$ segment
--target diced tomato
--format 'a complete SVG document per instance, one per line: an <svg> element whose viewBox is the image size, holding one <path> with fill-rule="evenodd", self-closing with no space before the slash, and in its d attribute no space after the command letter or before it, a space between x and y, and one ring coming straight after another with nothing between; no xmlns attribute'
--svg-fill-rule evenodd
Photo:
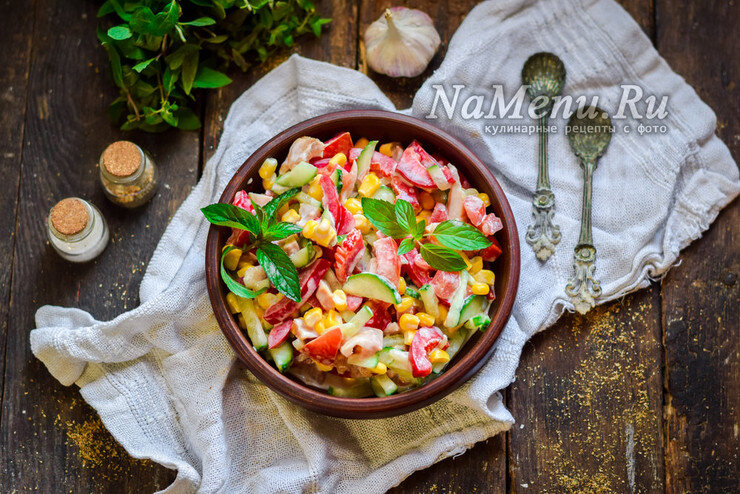
<svg viewBox="0 0 740 494"><path fill-rule="evenodd" d="M470 195L465 197L463 202L463 206L468 218L474 226L480 226L485 216L485 204L480 198L474 195Z"/></svg>
<svg viewBox="0 0 740 494"><path fill-rule="evenodd" d="M447 210L446 206L442 203L436 203L433 210L429 221L432 223L440 223L448 219Z"/></svg>
<svg viewBox="0 0 740 494"><path fill-rule="evenodd" d="M414 377L424 377L430 374L432 370L432 364L428 357L428 353L442 341L443 337L431 328L424 327L418 330L414 335L409 351L409 359L412 369L412 373Z"/></svg>
<svg viewBox="0 0 740 494"><path fill-rule="evenodd" d="M403 199L410 203L417 213L422 209L415 189L398 178L399 177L393 176L390 184L395 194L397 199Z"/></svg>
<svg viewBox="0 0 740 494"><path fill-rule="evenodd" d="M347 310L354 312L359 308L363 301L363 297L356 296L352 295L346 295L347 301Z"/></svg>
<svg viewBox="0 0 740 494"><path fill-rule="evenodd" d="M389 313L390 304L373 300L369 300L367 304L373 313L373 317L364 325L367 327L371 327L383 330L392 322L390 311Z"/></svg>
<svg viewBox="0 0 740 494"><path fill-rule="evenodd" d="M413 249L402 256L404 272L409 276L415 285L419 288L431 282L431 278L428 270L421 267L416 263L416 259L422 258L416 249Z"/></svg>
<svg viewBox="0 0 740 494"><path fill-rule="evenodd" d="M362 148L358 148L352 147L349 152L348 159L349 162L356 161L362 151Z"/></svg>
<svg viewBox="0 0 740 494"><path fill-rule="evenodd" d="M416 266L421 269L427 271L429 271L433 268L427 262L421 255L417 255L414 261L415 266Z"/></svg>
<svg viewBox="0 0 740 494"><path fill-rule="evenodd" d="M455 179L451 172L447 166L440 166L440 168L445 178L449 184L453 184L455 183ZM469 189L469 185L468 183L468 187Z"/></svg>
<svg viewBox="0 0 740 494"><path fill-rule="evenodd" d="M289 320L281 323L275 326L271 330L268 335L268 347L273 348L277 347L285 341L291 329L293 321Z"/></svg>
<svg viewBox="0 0 740 494"><path fill-rule="evenodd" d="M328 175L321 175L320 182L323 194L322 201L324 208L328 210L331 213L335 223L335 227L341 219L339 216L339 210L340 206L339 202L339 198L336 186Z"/></svg>
<svg viewBox="0 0 740 494"><path fill-rule="evenodd" d="M311 160L310 164L311 164L316 167L316 168L321 169L325 168L330 162L330 158L316 158L312 160Z"/></svg>
<svg viewBox="0 0 740 494"><path fill-rule="evenodd" d="M344 283L355 266L364 253L365 247L361 232L356 229L352 229L347 235L342 243L336 247L334 251L335 273L339 281Z"/></svg>
<svg viewBox="0 0 740 494"><path fill-rule="evenodd" d="M344 132L335 136L324 143L325 145L323 153L323 158L331 158L338 153L343 153L347 157L353 145L350 132Z"/></svg>
<svg viewBox="0 0 740 494"><path fill-rule="evenodd" d="M394 174L397 164L392 158L378 152L374 152L370 166L371 171L382 177L390 177Z"/></svg>
<svg viewBox="0 0 740 494"><path fill-rule="evenodd" d="M493 235L497 232L503 228L502 220L492 213L488 213L482 221L480 225L477 225L483 234L487 236Z"/></svg>
<svg viewBox="0 0 740 494"><path fill-rule="evenodd" d="M231 244L240 247L244 245L248 242L250 233L248 231L232 228L232 233L228 239L227 238L226 244Z"/></svg>
<svg viewBox="0 0 740 494"><path fill-rule="evenodd" d="M339 219L337 222L336 231L338 235L344 235L350 232L355 229L355 220L353 216L345 206L339 204L338 213Z"/></svg>
<svg viewBox="0 0 740 494"><path fill-rule="evenodd" d="M251 200L248 194L245 190L241 190L236 193L234 198L233 205L242 209L252 212L254 212L254 209L251 203Z"/></svg>
<svg viewBox="0 0 740 494"><path fill-rule="evenodd" d="M296 302L285 297L266 309L264 316L264 320L273 325L283 322L309 299L314 293L318 286L318 283L323 277L330 266L330 262L323 258L313 263L307 268L301 271L299 275L299 281L301 289L301 302Z"/></svg>
<svg viewBox="0 0 740 494"><path fill-rule="evenodd" d="M424 188L431 189L436 187L434 182L426 169L430 166L438 163L414 140L405 150L397 166L396 170L410 182L416 186Z"/></svg>
<svg viewBox="0 0 740 494"><path fill-rule="evenodd" d="M336 327L323 333L323 334L307 343L301 350L301 352L318 362L329 365L328 364L332 363L338 352L343 340L343 334L340 327Z"/></svg>
<svg viewBox="0 0 740 494"><path fill-rule="evenodd" d="M489 235L488 240L492 242L490 246L480 252L480 255L484 261L492 262L496 260L501 254L502 250L499 243L495 237Z"/></svg>
<svg viewBox="0 0 740 494"><path fill-rule="evenodd" d="M457 273L446 272L441 270L437 271L431 283L434 288L436 296L443 299L449 299L459 284L459 274Z"/></svg>
<svg viewBox="0 0 740 494"><path fill-rule="evenodd" d="M377 261L376 270L377 274L386 278L398 288L400 276L400 259L397 254L398 246L394 239L387 237L375 241L373 248L374 255Z"/></svg>

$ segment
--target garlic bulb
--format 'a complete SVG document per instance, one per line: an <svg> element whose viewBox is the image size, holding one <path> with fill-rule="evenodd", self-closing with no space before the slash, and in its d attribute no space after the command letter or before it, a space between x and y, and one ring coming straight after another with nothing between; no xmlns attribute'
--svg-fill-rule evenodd
<svg viewBox="0 0 740 494"><path fill-rule="evenodd" d="M365 32L364 41L366 48L366 58L369 65L374 71L394 77L413 77L422 73L430 62L441 42L440 37L433 25L432 19L423 11L401 7L394 7L385 10L384 15L370 25Z"/></svg>

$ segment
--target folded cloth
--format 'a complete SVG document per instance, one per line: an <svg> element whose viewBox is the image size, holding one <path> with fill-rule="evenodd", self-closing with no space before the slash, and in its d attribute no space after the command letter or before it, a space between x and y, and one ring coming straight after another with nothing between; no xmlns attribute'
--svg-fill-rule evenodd
<svg viewBox="0 0 740 494"><path fill-rule="evenodd" d="M510 427L514 420L503 405L499 391L512 382L523 345L536 332L552 324L571 304L563 289L572 270L572 252L579 234L582 176L563 131L551 136L549 150L551 182L556 195L555 223L561 226L562 240L548 263L540 263L522 237L531 219L531 200L536 177L536 137L524 134L490 135L483 127L491 121L463 118L458 106L449 119L439 106L434 122L466 143L491 169L504 188L518 222L522 244L521 284L511 319L499 339L494 357L465 386L431 406L403 416L367 422L323 417L294 406L265 387L238 362L217 325L206 295L203 258L208 226L198 209L216 200L234 172L256 148L283 129L305 119L336 110L358 108L396 109L372 81L359 72L293 56L246 91L231 107L220 143L198 184L174 216L152 258L140 288L141 306L108 322L100 322L81 310L47 306L39 309L31 336L32 351L64 385L77 384L84 399L96 409L105 425L133 457L148 458L179 472L167 492L383 492L413 473ZM602 303L648 285L650 277L660 276L676 261L680 249L699 236L740 189L737 168L725 146L714 136L715 116L688 85L668 67L630 16L611 0L551 1L495 0L474 7L453 38L444 62L419 91L408 113L424 119L432 112L437 85L464 84L460 102L469 94L490 94L495 83L513 92L520 85L521 66L529 55L542 50L558 53L568 71L564 95L601 95L601 105L613 115L624 83L638 84L649 94L669 96L667 132L648 135L616 131L594 177L594 242L598 249L597 275L602 281Z"/></svg>

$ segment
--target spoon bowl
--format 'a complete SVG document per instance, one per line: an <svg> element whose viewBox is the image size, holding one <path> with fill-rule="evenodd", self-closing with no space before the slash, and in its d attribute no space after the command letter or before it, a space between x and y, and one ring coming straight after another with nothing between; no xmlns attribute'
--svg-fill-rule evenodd
<svg viewBox="0 0 740 494"><path fill-rule="evenodd" d="M548 106L552 103L552 98L560 94L564 85L566 74L564 65L560 58L551 53L545 52L541 52L535 54L528 58L523 67L522 72L522 83L528 86L527 93L531 100L541 97L547 98Z"/></svg>
<svg viewBox="0 0 740 494"><path fill-rule="evenodd" d="M596 107L590 107L582 112L580 109L571 116L568 126L568 137L572 150L580 159L583 167L583 162L593 162L596 168L596 160L603 154L611 139L612 131L612 126L611 121L607 113Z"/></svg>

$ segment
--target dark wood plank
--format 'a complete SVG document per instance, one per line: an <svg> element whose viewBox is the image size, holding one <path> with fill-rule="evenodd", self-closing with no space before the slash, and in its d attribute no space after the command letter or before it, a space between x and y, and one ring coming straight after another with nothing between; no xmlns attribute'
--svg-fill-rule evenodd
<svg viewBox="0 0 740 494"><path fill-rule="evenodd" d="M0 183L4 184L4 193L0 195L0 210L4 213L0 219L0 251L8 256L0 267L0 376L4 374L5 360L5 351L7 338L11 279L12 255L15 237L17 203L27 98L27 84L32 42L35 2L22 3L9 0L1 0L0 11L5 12L0 18L0 32L4 33L5 43L0 53L0 67L4 67L0 74L0 101L2 101L3 116L0 120Z"/></svg>
<svg viewBox="0 0 740 494"><path fill-rule="evenodd" d="M30 354L28 333L34 326L34 311L44 303L88 309L98 319L106 320L138 305L138 288L145 266L170 217L195 183L198 168L199 134L170 132L163 135L125 135L151 152L161 171L161 188L152 202L139 211L120 210L107 202L98 181L95 163L106 144L125 136L107 121L106 107L116 93L107 74L107 55L98 45L95 33L97 3L77 2L72 9L68 1L58 0L39 0L37 6L21 174L19 218L14 254L13 277L0 444L3 459L0 481L4 491L29 491L39 487L45 490L80 492L146 492L165 487L174 477L174 473L153 463L132 460L104 429L94 411L83 402L76 387L65 388L52 378L41 363ZM113 240L101 257L86 265L73 265L56 256L46 240L44 221L52 203L70 194L92 199L108 220Z"/></svg>
<svg viewBox="0 0 740 494"><path fill-rule="evenodd" d="M662 284L666 372L665 418L666 422L666 492L735 492L738 485L738 456L740 452L737 427L740 404L740 365L737 358L740 347L740 235L737 228L740 223L740 204L736 201L723 212L705 235L681 254L682 264L671 271ZM729 147L736 161L740 158L740 118L737 81L740 71L737 29L740 19L740 9L735 3L724 0L707 1L700 4L659 0L657 4L658 31L657 46L670 65L693 86L704 101L715 110L718 118L718 134Z"/></svg>

